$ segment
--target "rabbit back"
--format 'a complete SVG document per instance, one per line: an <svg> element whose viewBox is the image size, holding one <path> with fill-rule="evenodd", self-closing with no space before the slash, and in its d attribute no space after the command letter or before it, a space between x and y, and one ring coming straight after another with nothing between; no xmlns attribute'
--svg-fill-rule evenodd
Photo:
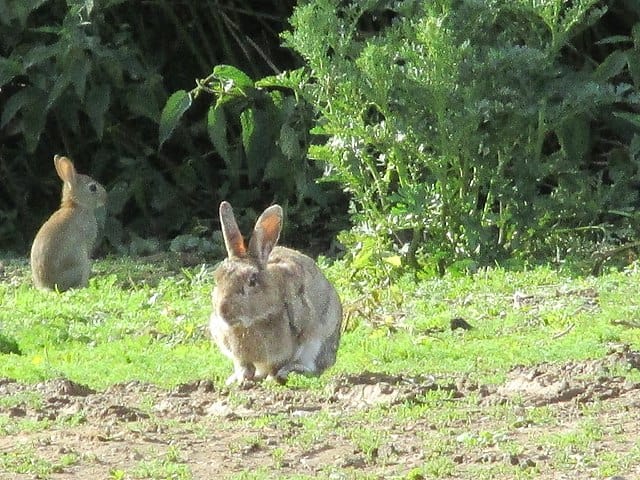
<svg viewBox="0 0 640 480"><path fill-rule="evenodd" d="M312 259L298 251L284 247L275 247L269 259L269 264L288 272L288 278L283 279L284 297L287 298L288 318L292 329L296 335L298 347L294 356L289 363L290 370L319 375L335 363L340 337L342 313L341 302L335 289Z"/></svg>

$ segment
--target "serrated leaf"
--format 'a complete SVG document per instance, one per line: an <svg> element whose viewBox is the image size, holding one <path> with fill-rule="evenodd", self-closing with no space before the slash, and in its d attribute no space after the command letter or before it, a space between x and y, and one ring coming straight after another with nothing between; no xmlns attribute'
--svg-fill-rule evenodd
<svg viewBox="0 0 640 480"><path fill-rule="evenodd" d="M211 106L209 110L207 118L207 129L209 137L219 155L220 155L227 166L227 168L231 168L231 156L229 143L227 137L227 125L226 116L223 108L218 106Z"/></svg>
<svg viewBox="0 0 640 480"><path fill-rule="evenodd" d="M574 117L564 121L560 127L556 131L557 136L562 149L567 157L573 159L579 159L583 158L589 148L590 136L590 132L589 123L585 117Z"/></svg>
<svg viewBox="0 0 640 480"><path fill-rule="evenodd" d="M8 58L0 58L0 87L6 84L12 80L16 76L23 74L24 70L21 63L15 60Z"/></svg>
<svg viewBox="0 0 640 480"><path fill-rule="evenodd" d="M613 114L617 117L622 118L628 121L638 127L640 127L640 114L635 113L623 112L616 112Z"/></svg>
<svg viewBox="0 0 640 480"><path fill-rule="evenodd" d="M68 73L67 74L71 83L73 84L78 97L83 98L85 93L87 77L91 68L91 63L84 52L78 52L74 57L66 69Z"/></svg>
<svg viewBox="0 0 640 480"><path fill-rule="evenodd" d="M256 88L265 88L269 87L274 88L288 88L298 92L309 80L309 75L306 69L302 68L298 69L284 72L275 76L270 76L264 77L255 82Z"/></svg>
<svg viewBox="0 0 640 480"><path fill-rule="evenodd" d="M247 176L251 183L258 181L258 173L263 170L264 166L270 159L274 144L274 131L277 126L274 122L270 120L264 111L253 107L245 109L241 114L240 118L242 130L242 142L247 162Z"/></svg>
<svg viewBox="0 0 640 480"><path fill-rule="evenodd" d="M235 67L228 65L217 65L213 71L213 75L224 83L229 85L228 89L225 86L225 90L231 89L236 87L242 90L254 87L254 82L248 75Z"/></svg>
<svg viewBox="0 0 640 480"><path fill-rule="evenodd" d="M87 95L85 109L85 111L89 117L93 128L99 139L102 139L105 121L105 117L110 105L110 101L111 87L107 84L99 84L91 87Z"/></svg>
<svg viewBox="0 0 640 480"><path fill-rule="evenodd" d="M629 148L631 156L634 157L640 154L640 135L636 134L637 135L634 135L630 143L630 148Z"/></svg>
<svg viewBox="0 0 640 480"><path fill-rule="evenodd" d="M355 256L352 263L352 267L356 270L362 269L363 268L370 264L370 260L373 254L372 249L368 248L362 248Z"/></svg>
<svg viewBox="0 0 640 480"><path fill-rule="evenodd" d="M242 130L242 142L248 164L248 172L249 180L252 184L255 180L254 176L255 169L253 166L255 159L255 133L256 131L255 108L246 108L241 114L240 118Z"/></svg>
<svg viewBox="0 0 640 480"><path fill-rule="evenodd" d="M605 59L596 69L593 74L593 78L597 81L603 82L621 73L627 64L628 59L626 53L620 50L615 50L605 58Z"/></svg>
<svg viewBox="0 0 640 480"><path fill-rule="evenodd" d="M299 158L301 152L298 135L294 129L288 124L284 124L281 129L280 133L279 145L283 155L289 159Z"/></svg>
<svg viewBox="0 0 640 480"><path fill-rule="evenodd" d="M177 126L182 116L191 105L192 101L191 95L184 90L178 90L171 95L167 101L161 113L159 129L159 149L169 137Z"/></svg>
<svg viewBox="0 0 640 480"><path fill-rule="evenodd" d="M59 53L61 53L61 47L58 43L47 46L39 45L31 49L24 55L23 63L25 70L35 65L37 65L50 58L55 56Z"/></svg>
<svg viewBox="0 0 640 480"><path fill-rule="evenodd" d="M4 103L0 120L0 128L4 127L14 118L18 111L20 111L24 105L35 100L38 93L36 89L32 87L26 87L13 95Z"/></svg>
<svg viewBox="0 0 640 480"><path fill-rule="evenodd" d="M22 110L23 128L23 133L25 140L28 153L33 153L37 148L41 134L45 126L47 115L47 97L45 93L33 88L34 93L31 97L29 103L25 105Z"/></svg>
<svg viewBox="0 0 640 480"><path fill-rule="evenodd" d="M66 72L63 74L58 76L55 81L49 93L47 104L48 108L52 106L63 93L70 84L71 83L68 72Z"/></svg>
<svg viewBox="0 0 640 480"><path fill-rule="evenodd" d="M620 43L631 42L634 40L630 37L631 36L624 35L614 35L602 39L594 43L597 45L614 44Z"/></svg>
<svg viewBox="0 0 640 480"><path fill-rule="evenodd" d="M627 57L628 61L627 62L630 74L634 85L635 85L636 89L640 89L640 51L627 51Z"/></svg>

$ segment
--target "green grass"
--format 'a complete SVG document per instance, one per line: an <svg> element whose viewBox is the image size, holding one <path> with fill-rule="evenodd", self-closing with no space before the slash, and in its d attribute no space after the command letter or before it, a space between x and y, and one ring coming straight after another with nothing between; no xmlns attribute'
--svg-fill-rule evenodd
<svg viewBox="0 0 640 480"><path fill-rule="evenodd" d="M495 269L468 276L448 277L417 282L409 278L369 296L349 291L348 272L337 264L329 273L343 294L348 330L343 336L338 361L332 372L382 371L392 373L444 375L463 372L478 379L497 382L512 365L601 357L612 343L628 343L637 348L640 343L636 330L617 323L640 320L640 299L635 295L640 278L638 271L612 272L600 278L576 278L544 267L521 273ZM211 268L174 269L122 259L99 261L94 269L97 273L87 289L58 293L37 291L32 287L25 264L16 266L12 282L0 282L0 332L8 342L14 342L20 353L3 354L0 364L0 376L33 382L61 375L96 388L134 379L170 386L205 377L220 382L231 372L231 365L210 342L206 328L210 312ZM448 322L455 317L462 317L474 327L473 331L450 331ZM323 380L296 377L291 384L307 389L322 385Z"/></svg>
<svg viewBox="0 0 640 480"><path fill-rule="evenodd" d="M422 280L407 277L388 287L354 291L348 269L337 263L327 271L343 297L346 324L336 366L320 378L292 376L288 387L297 392L311 391L321 396L329 393L335 376L373 371L410 376L434 375L440 385L461 376L479 384L502 383L511 367L604 357L613 345L628 344L634 349L640 348L637 324L640 320L640 270L612 271L600 277L582 277L544 267L518 273L495 268L474 275ZM480 393L453 400L446 390L426 392L413 400L390 406L373 406L339 414L321 409L296 416L278 411L236 420L215 422L215 429L204 423L163 424L163 428L187 431L201 439L237 434L225 444L224 454L234 458L259 452L266 463L227 478L382 478L387 466L401 478L450 478L460 471L456 458L473 459L465 464L467 478L539 478L548 463L561 472L590 471L602 478L623 473L640 461L640 443L613 451L594 447L610 441L627 441L614 425L600 423L597 414L607 407L606 402L594 402L582 407L583 418L567 429L555 408L544 406L522 408L514 401L482 406ZM37 291L32 287L25 262L7 262L5 279L0 281L0 334L11 349L0 355L0 376L31 382L62 376L99 390L119 382L138 380L169 387L199 379L212 379L220 388L231 371L231 364L210 341L206 327L211 308L212 267L177 268L169 264L147 264L128 259L108 259L95 264L96 274L86 289L61 293ZM167 451L147 456L125 470L114 467L109 478L193 478L187 458L174 447ZM49 477L77 459L42 460L27 446L1 455L0 470ZM319 451L337 441L345 447L345 457L313 474L291 475L291 470L301 453ZM0 416L0 436L71 426L76 419L32 421ZM403 444L395 439L408 424L422 448L420 465L402 470ZM0 406L38 408L43 400L38 392L0 397ZM509 462L534 444L538 452L548 452L550 460L523 464ZM246 391L231 389L224 398L232 407L245 405L251 396ZM450 330L450 321L459 316L472 325L473 330ZM614 373L640 382L640 372L620 366ZM148 430L148 425L128 424L131 433ZM153 400L139 406L153 415ZM370 470L357 475L359 460ZM278 431L279 444L269 442ZM275 392L284 387L266 385Z"/></svg>

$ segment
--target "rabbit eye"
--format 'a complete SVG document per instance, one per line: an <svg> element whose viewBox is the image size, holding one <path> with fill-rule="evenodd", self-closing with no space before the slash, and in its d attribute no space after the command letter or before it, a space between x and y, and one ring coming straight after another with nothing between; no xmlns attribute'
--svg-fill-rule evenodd
<svg viewBox="0 0 640 480"><path fill-rule="evenodd" d="M249 277L248 282L249 287L255 287L257 284L257 274L254 273Z"/></svg>
<svg viewBox="0 0 640 480"><path fill-rule="evenodd" d="M90 183L88 187L90 192L95 193L97 190L97 185L94 183Z"/></svg>

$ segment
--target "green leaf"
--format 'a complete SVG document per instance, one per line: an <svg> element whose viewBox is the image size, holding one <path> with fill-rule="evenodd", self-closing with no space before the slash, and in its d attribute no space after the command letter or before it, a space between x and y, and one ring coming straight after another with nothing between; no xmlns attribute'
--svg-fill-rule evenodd
<svg viewBox="0 0 640 480"><path fill-rule="evenodd" d="M9 58L0 58L0 87L6 84L12 80L16 76L23 74L24 70L22 67L21 63Z"/></svg>
<svg viewBox="0 0 640 480"><path fill-rule="evenodd" d="M631 50L626 52L628 61L627 62L630 74L632 78L634 86L638 89L640 89L640 51L633 51Z"/></svg>
<svg viewBox="0 0 640 480"><path fill-rule="evenodd" d="M627 64L628 59L626 53L621 50L614 50L596 69L593 74L593 78L597 81L603 82L621 73Z"/></svg>
<svg viewBox="0 0 640 480"><path fill-rule="evenodd" d="M25 87L25 88L17 92L13 95L5 102L0 119L0 128L5 127L25 105L33 102L40 98L41 94L39 90L33 87Z"/></svg>
<svg viewBox="0 0 640 480"><path fill-rule="evenodd" d="M69 71L65 71L65 73L57 77L49 93L47 104L47 108L53 106L60 96L64 93L65 89L69 86L71 82L70 78Z"/></svg>
<svg viewBox="0 0 640 480"><path fill-rule="evenodd" d="M29 101L22 110L23 128L23 132L28 153L33 153L37 148L41 134L44 129L48 112L47 103L47 95L39 90L34 88Z"/></svg>
<svg viewBox="0 0 640 480"><path fill-rule="evenodd" d="M91 69L91 62L84 52L81 51L73 56L74 57L70 63L66 68L68 72L69 81L74 85L78 97L83 98L85 93L87 77Z"/></svg>
<svg viewBox="0 0 640 480"><path fill-rule="evenodd" d="M240 118L242 130L242 142L247 162L247 174L249 182L253 183L257 181L259 172L263 170L265 165L270 159L274 145L273 135L277 126L268 116L265 111L254 107L246 108L241 114Z"/></svg>
<svg viewBox="0 0 640 480"><path fill-rule="evenodd" d="M230 148L227 136L227 125L226 116L223 107L216 106L212 106L209 110L207 118L207 129L209 137L219 155L220 155L227 166L227 168L231 168L231 159Z"/></svg>
<svg viewBox="0 0 640 480"><path fill-rule="evenodd" d="M617 117L622 118L628 121L638 127L640 127L640 114L636 113L624 112L616 112L613 114Z"/></svg>
<svg viewBox="0 0 640 480"><path fill-rule="evenodd" d="M401 258L399 255L390 255L392 256L387 256L382 258L383 261L395 267L401 267L402 263Z"/></svg>
<svg viewBox="0 0 640 480"><path fill-rule="evenodd" d="M178 90L171 95L167 101L162 111L160 120L159 131L159 149L163 144L169 138L179 122L182 116L191 105L192 101L191 95L184 90Z"/></svg>
<svg viewBox="0 0 640 480"><path fill-rule="evenodd" d="M153 91L153 88L148 81L143 84L133 85L125 92L126 103L130 111L135 114L149 119L157 123L159 122L160 114L160 109L159 102Z"/></svg>
<svg viewBox="0 0 640 480"><path fill-rule="evenodd" d="M38 65L44 61L61 53L63 47L61 43L57 43L49 46L38 45L28 51L25 55L23 61L24 68L27 69L33 66Z"/></svg>
<svg viewBox="0 0 640 480"><path fill-rule="evenodd" d="M597 45L613 44L622 43L632 42L633 40L630 36L624 35L614 35L602 39L594 43Z"/></svg>
<svg viewBox="0 0 640 480"><path fill-rule="evenodd" d="M86 101L85 110L99 139L102 139L104 129L105 117L110 105L111 86L107 84L98 84L91 87L87 95Z"/></svg>
<svg viewBox="0 0 640 480"><path fill-rule="evenodd" d="M213 73L215 77L222 81L225 86L225 91L231 90L236 87L242 90L254 88L254 82L248 75L235 67L228 65L219 65L214 68Z"/></svg>
<svg viewBox="0 0 640 480"><path fill-rule="evenodd" d="M254 165L256 149L255 135L256 129L256 112L254 108L247 108L242 112L240 117L242 130L242 142L248 164L248 172L249 180L252 184L255 180L255 168L251 167Z"/></svg>
<svg viewBox="0 0 640 480"><path fill-rule="evenodd" d="M279 142L280 148L285 157L289 159L294 159L300 156L301 152L298 135L296 131L288 124L284 124L280 131L280 137Z"/></svg>
<svg viewBox="0 0 640 480"><path fill-rule="evenodd" d="M354 258L352 262L353 268L357 270L364 268L370 264L371 259L373 255L373 249L364 247L360 250Z"/></svg>
<svg viewBox="0 0 640 480"><path fill-rule="evenodd" d="M584 117L571 117L563 122L556 132L559 142L567 158L575 160L584 158L590 147L590 129L588 120Z"/></svg>

